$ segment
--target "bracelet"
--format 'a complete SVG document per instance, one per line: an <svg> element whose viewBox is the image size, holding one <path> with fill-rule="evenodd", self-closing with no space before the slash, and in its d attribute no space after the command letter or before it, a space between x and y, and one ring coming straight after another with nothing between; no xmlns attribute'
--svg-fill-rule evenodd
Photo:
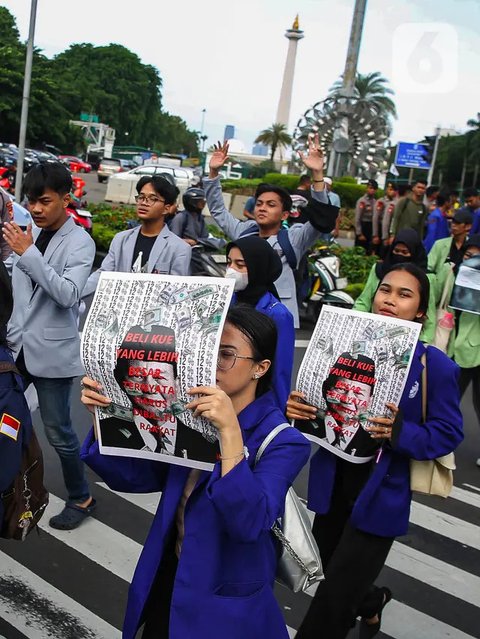
<svg viewBox="0 0 480 639"><path fill-rule="evenodd" d="M230 457L226 457L219 455L218 458L221 461L227 461L240 459L246 456L243 450L242 452L236 455Z"/></svg>
<svg viewBox="0 0 480 639"><path fill-rule="evenodd" d="M324 182L324 179L320 179L322 180L313 180L313 183L320 183Z"/></svg>

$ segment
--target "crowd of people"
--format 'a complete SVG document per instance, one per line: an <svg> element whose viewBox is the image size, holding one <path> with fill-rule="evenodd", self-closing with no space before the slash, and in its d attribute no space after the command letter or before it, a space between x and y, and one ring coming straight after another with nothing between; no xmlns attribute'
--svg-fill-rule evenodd
<svg viewBox="0 0 480 639"><path fill-rule="evenodd" d="M434 347L437 311L442 300L449 299L459 266L480 253L480 213L478 192L466 192L464 208L419 180L402 198L394 185L388 184L383 198L376 200L377 183L371 179L355 210L356 244L380 256L354 308L358 310L423 324L400 405L387 404L388 413L370 416L365 429L370 437L383 441L382 454L367 463L353 464L321 447L309 461L311 444L295 427L283 430L272 440L256 465L256 453L270 431L287 421L312 419L318 413L292 385L295 330L300 324L296 288L300 263L317 238L336 233L339 203L324 172L324 158L316 136L301 159L309 172L294 195L304 198L301 216L284 228L292 208L292 194L277 185L260 184L243 220L236 219L224 204L219 173L228 156L228 144L217 144L211 158L208 177L187 195L184 212L174 214L179 191L165 176L142 176L136 188L138 226L116 234L100 267L92 272L95 243L66 213L72 178L63 164L39 164L26 175L24 188L33 225L23 229L11 218L11 205L4 206L0 270L0 362L15 363L16 371L0 375L1 411L22 423L28 411L22 390L35 386L46 437L60 458L67 498L63 510L50 519L49 526L71 531L94 513L97 504L85 477L85 462L115 491L163 493L129 590L123 637L133 639L140 630L144 639L196 637L244 639L289 637L273 591L279 547L270 529L283 512L286 494L302 467L309 463L308 507L315 513L313 528L325 573L296 637L344 639L359 617L361 639L372 637L380 631L382 612L392 597L389 587L375 584L395 538L407 532L411 499L410 460L433 460L454 451L463 438L460 398L472 384L474 409L480 424L480 314L452 311L454 326L445 353ZM82 375L78 326L80 301L95 292L101 271L170 274L189 277L192 248L207 233L202 215L204 204L226 237L227 277L234 279L234 294L221 337L215 385L190 388L189 410L210 420L218 434L221 453L212 473L152 460L101 455L94 428L81 446L72 424L70 407L74 377ZM5 437L0 421L0 459L9 460L0 473L3 488L13 479L23 437ZM82 402L90 409L111 405L98 380L82 378ZM425 388L423 369L430 380Z"/></svg>

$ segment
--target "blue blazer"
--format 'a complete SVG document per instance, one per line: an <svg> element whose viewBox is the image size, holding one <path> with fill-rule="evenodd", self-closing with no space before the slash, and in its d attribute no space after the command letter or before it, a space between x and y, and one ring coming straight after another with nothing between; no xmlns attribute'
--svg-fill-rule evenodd
<svg viewBox="0 0 480 639"><path fill-rule="evenodd" d="M285 413L286 404L291 388L291 377L293 368L295 341L295 333L293 316L287 307L282 303L271 293L267 292L260 298L255 307L256 310L265 314L275 323L277 330L277 344L273 366L272 377L272 388L276 397L278 407ZM232 305L237 302L235 294L232 299Z"/></svg>
<svg viewBox="0 0 480 639"><path fill-rule="evenodd" d="M391 444L386 445L356 501L351 514L350 523L362 531L385 537L394 537L407 533L412 495L410 488L410 459L428 460L450 453L463 441L463 425L458 384L459 367L439 350L432 346L426 349L420 341L416 348L400 406L402 419L397 419ZM321 448L311 460L309 480L308 505L310 509L320 514L328 513L335 478L336 458L333 454ZM427 419L424 425L422 417L422 398L421 379L423 367L420 358L427 349Z"/></svg>
<svg viewBox="0 0 480 639"><path fill-rule="evenodd" d="M266 435L286 419L276 406L272 393L266 393L240 412L239 419L249 456L223 477L218 463L212 473L204 471L188 501L185 511L185 534L175 579L170 615L170 639L288 639L286 626L273 594L278 550L270 529L274 521L283 511L286 492L309 456L310 446L307 440L293 428L282 431L267 448L257 467L253 468L256 452ZM114 490L133 492L164 491L130 587L123 633L124 639L133 639L142 621L142 613L163 554L166 541L175 523L175 516L190 469L148 460L100 455L91 433L83 445L82 457Z"/></svg>

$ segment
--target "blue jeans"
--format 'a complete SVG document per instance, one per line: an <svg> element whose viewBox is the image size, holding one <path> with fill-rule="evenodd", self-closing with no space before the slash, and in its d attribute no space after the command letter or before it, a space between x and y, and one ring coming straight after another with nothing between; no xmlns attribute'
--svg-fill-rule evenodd
<svg viewBox="0 0 480 639"><path fill-rule="evenodd" d="M31 376L31 380L35 387L38 395L40 413L44 425L46 436L49 442L55 449L60 459L65 484L68 494L69 502L80 503L88 499L90 495L88 484L86 480L84 465L80 458L80 443L71 423L70 409L73 378L43 378Z"/></svg>

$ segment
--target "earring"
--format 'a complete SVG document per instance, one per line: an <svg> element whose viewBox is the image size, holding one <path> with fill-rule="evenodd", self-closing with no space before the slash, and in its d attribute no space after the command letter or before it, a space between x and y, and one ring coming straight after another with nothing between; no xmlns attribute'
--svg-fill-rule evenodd
<svg viewBox="0 0 480 639"><path fill-rule="evenodd" d="M260 378L260 375L257 373L255 373L252 378L252 379L256 379L255 380Z"/></svg>

